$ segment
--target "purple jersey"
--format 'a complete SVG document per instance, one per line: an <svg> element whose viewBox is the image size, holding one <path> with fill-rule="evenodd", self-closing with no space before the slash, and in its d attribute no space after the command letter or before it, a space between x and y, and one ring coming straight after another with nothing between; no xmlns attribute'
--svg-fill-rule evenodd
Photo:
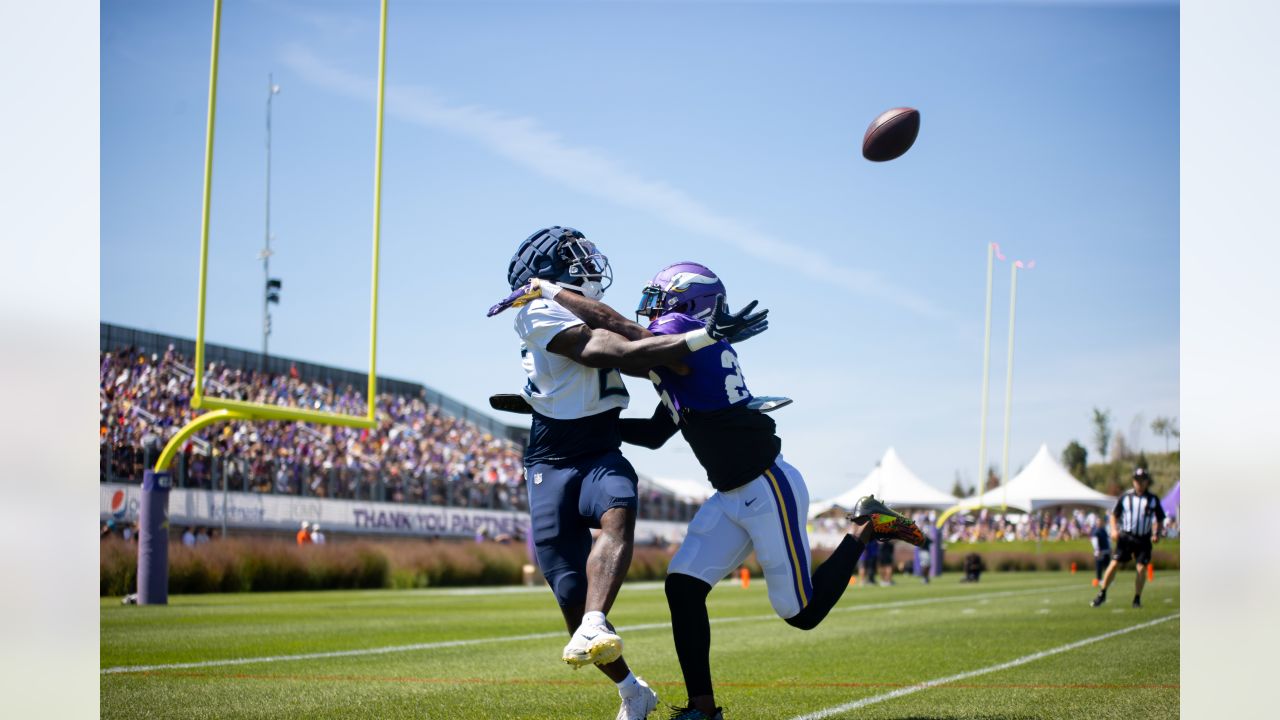
<svg viewBox="0 0 1280 720"><path fill-rule="evenodd" d="M678 425L681 410L686 409L707 412L745 403L752 397L746 386L736 353L730 344L722 340L688 355L684 360L692 372L682 376L666 368L657 368L649 373L663 403L671 412ZM687 315L673 313L660 316L650 324L648 329L656 335L679 334L703 328L705 323Z"/></svg>

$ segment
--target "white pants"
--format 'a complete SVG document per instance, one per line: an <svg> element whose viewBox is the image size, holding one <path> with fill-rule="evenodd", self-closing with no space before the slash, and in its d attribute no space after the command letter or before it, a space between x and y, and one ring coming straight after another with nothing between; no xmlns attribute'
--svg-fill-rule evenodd
<svg viewBox="0 0 1280 720"><path fill-rule="evenodd" d="M775 612L784 619L794 616L808 604L812 594L809 545L806 528L809 497L802 475L779 456L770 470L743 486L730 492L716 492L702 506L690 522L685 540L671 561L668 573L679 573L695 577L713 586L742 564L754 548L765 575L769 597Z"/></svg>

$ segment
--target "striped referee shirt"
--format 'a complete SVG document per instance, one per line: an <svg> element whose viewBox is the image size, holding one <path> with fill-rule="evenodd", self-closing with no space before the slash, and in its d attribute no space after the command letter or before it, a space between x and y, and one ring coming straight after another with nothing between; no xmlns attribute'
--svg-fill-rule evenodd
<svg viewBox="0 0 1280 720"><path fill-rule="evenodd" d="M1121 532L1141 537L1149 536L1153 533L1154 523L1157 519L1162 523L1166 517L1158 497L1149 491L1142 494L1129 490L1120 496L1113 511Z"/></svg>

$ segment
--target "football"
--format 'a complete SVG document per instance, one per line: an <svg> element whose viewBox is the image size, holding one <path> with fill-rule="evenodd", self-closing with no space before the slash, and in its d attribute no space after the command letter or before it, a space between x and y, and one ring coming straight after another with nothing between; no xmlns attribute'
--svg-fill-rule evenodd
<svg viewBox="0 0 1280 720"><path fill-rule="evenodd" d="M870 125L865 133L862 148L863 157L870 161L881 162L892 160L901 156L911 148L917 136L920 125L920 112L914 108L900 107L888 110L878 116Z"/></svg>

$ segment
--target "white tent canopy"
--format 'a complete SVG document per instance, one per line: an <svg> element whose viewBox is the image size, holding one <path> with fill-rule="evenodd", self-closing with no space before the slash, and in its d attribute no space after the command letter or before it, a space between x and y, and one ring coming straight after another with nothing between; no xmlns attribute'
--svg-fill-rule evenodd
<svg viewBox="0 0 1280 720"><path fill-rule="evenodd" d="M1078 505L1110 508L1115 505L1116 499L1092 489L1077 480L1050 455L1046 443L1042 445L1029 464L1003 488L994 488L980 495L962 500L957 505L966 509L999 507L1006 505L1012 509L1027 512L1034 512L1048 507Z"/></svg>
<svg viewBox="0 0 1280 720"><path fill-rule="evenodd" d="M885 453L876 467L860 482L848 491L834 498L810 504L809 517L814 517L836 507L849 511L861 496L872 494L895 509L907 508L914 509L945 509L954 506L958 499L930 485L921 479L910 470L891 446Z"/></svg>

